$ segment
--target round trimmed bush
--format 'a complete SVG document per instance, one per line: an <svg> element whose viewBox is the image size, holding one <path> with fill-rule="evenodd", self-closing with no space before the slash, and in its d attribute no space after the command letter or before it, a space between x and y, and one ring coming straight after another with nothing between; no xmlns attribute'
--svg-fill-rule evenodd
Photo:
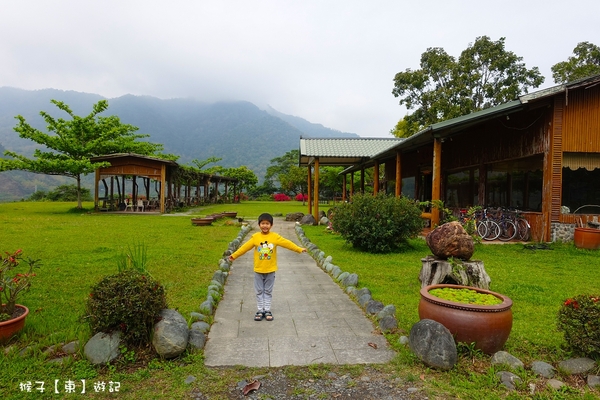
<svg viewBox="0 0 600 400"><path fill-rule="evenodd" d="M117 330L122 331L122 338L127 344L138 345L149 343L153 327L161 310L167 308L164 287L147 274L132 269L128 269L115 275L111 275L104 278L93 287L88 300L86 309L87 313L87 319L94 334L101 332L111 332Z"/></svg>
<svg viewBox="0 0 600 400"><path fill-rule="evenodd" d="M332 220L332 228L341 234L347 242L352 244L356 248L373 253L385 253L400 249L409 238L416 237L421 231L423 227L423 222L420 209L417 202L404 197L397 197L380 193L374 196L370 194L355 194L350 203L344 203L336 207Z"/></svg>
<svg viewBox="0 0 600 400"><path fill-rule="evenodd" d="M585 356L596 358L600 357L600 295L578 295L564 301L558 313L558 319L557 324L558 330L563 332L567 347Z"/></svg>

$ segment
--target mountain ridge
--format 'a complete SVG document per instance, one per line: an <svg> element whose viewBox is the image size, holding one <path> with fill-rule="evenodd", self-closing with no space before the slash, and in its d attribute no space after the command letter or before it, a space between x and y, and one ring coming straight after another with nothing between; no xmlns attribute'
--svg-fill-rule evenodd
<svg viewBox="0 0 600 400"><path fill-rule="evenodd" d="M129 94L114 98L107 98L97 94L55 89L26 90L8 87L0 87L0 146L27 156L31 155L37 144L28 140L21 139L13 129L17 123L14 116L22 115L30 125L47 133L45 122L39 113L45 111L54 117L67 119L68 115L49 102L53 99L61 101L68 105L75 115L84 116L92 112L92 105L103 99L108 100L109 109L100 115L117 115L122 123L137 126L140 134L149 134L148 141L163 144L165 153L179 155L178 164L190 164L193 159L202 160L215 157L223 159L217 164L226 167L238 167L244 165L255 172L261 181L271 160L299 147L299 137L360 137L356 134L335 130L308 121L302 118L281 113L270 106L265 111L249 101L235 101L208 103L189 98L162 99L145 95L138 96ZM26 182L28 174L15 174L11 172L4 172L16 181L21 181L26 190L13 197L20 198L32 187ZM11 198L0 187L0 200ZM38 183L39 190L48 190L43 183ZM52 179L47 185L56 184Z"/></svg>

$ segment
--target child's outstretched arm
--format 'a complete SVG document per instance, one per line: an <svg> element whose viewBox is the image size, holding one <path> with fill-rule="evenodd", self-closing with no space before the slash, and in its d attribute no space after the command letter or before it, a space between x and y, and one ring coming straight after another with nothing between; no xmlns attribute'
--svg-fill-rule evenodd
<svg viewBox="0 0 600 400"><path fill-rule="evenodd" d="M252 238L245 243L236 251L228 257L228 259L232 263L235 259L244 254L255 246L254 245Z"/></svg>

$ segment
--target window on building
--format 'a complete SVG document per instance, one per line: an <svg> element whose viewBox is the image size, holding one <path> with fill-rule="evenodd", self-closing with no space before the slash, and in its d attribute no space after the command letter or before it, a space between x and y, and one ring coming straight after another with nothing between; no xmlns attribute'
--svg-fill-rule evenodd
<svg viewBox="0 0 600 400"><path fill-rule="evenodd" d="M407 177L402 179L402 196L404 196L410 198L415 199L415 178L414 176L412 177Z"/></svg>
<svg viewBox="0 0 600 400"><path fill-rule="evenodd" d="M446 178L446 186L445 203L448 208L466 208L478 204L478 191L479 173L478 169L473 168L448 174Z"/></svg>
<svg viewBox="0 0 600 400"><path fill-rule="evenodd" d="M587 214L598 214L600 211L600 169L589 170L584 168L579 168L575 170L568 168L563 168L562 173L562 205L568 207L571 213Z"/></svg>
<svg viewBox="0 0 600 400"><path fill-rule="evenodd" d="M487 165L486 205L494 207L505 207L516 208L527 211L534 211L541 212L542 204L542 197L543 175L542 169L543 159L543 155L537 155L537 156Z"/></svg>

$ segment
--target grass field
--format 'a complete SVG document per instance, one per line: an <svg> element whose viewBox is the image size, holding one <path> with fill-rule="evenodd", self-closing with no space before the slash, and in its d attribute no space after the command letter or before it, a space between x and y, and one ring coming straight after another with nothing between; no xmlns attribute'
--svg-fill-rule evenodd
<svg viewBox="0 0 600 400"><path fill-rule="evenodd" d="M262 212L285 214L291 212L306 212L306 207L297 202L248 202L232 205L218 205L194 210L192 214L150 215L92 212L90 203L87 211L73 210L74 203L0 203L0 251L23 249L25 256L42 259L42 265L30 291L22 296L21 301L31 309L23 333L11 343L12 352L0 354L0 391L4 398L46 398L46 394L20 392L20 382L89 379L110 379L121 382L120 398L165 398L158 388L168 388L171 398L183 398L191 388L182 382L188 374L202 375L203 389L217 398L225 398L224 389L242 378L262 372L251 369L213 370L204 367L202 353L186 355L177 361L141 360L124 348L124 357L115 365L95 369L82 357L62 363L48 363L42 351L45 347L78 339L84 342L90 337L89 327L82 319L91 287L104 276L117 272L117 257L129 246L144 244L148 251L148 268L151 274L165 286L169 307L178 309L186 318L205 299L207 286L227 245L239 233L239 227L216 223L208 227L191 226L190 217L228 210L238 212L238 216L252 221ZM552 363L569 356L562 347L564 339L556 329L556 312L565 299L581 293L598 293L600 286L600 256L598 252L575 249L572 244L553 245L551 250L526 250L521 243L500 245L477 245L474 258L483 260L492 280L491 289L509 296L513 300L514 326L505 348L526 363L539 359ZM384 255L364 254L345 244L342 238L327 232L322 226L304 226L305 232L342 270L359 274L359 286L368 287L376 300L396 306L400 328L406 333L418 319L420 259L430 253L422 239L412 240L406 252ZM433 398L442 393L461 398L502 398L504 391L490 378L485 356L474 354L462 355L458 366L452 372L440 373L426 369L405 348L396 342L400 333L389 336L390 342L400 354L388 367L400 376L425 376ZM560 398L597 398L582 389L563 393ZM103 398L100 394L89 393L84 395L72 394L72 398ZM28 345L31 355L24 357L17 353ZM487 397L473 396L483 388Z"/></svg>

